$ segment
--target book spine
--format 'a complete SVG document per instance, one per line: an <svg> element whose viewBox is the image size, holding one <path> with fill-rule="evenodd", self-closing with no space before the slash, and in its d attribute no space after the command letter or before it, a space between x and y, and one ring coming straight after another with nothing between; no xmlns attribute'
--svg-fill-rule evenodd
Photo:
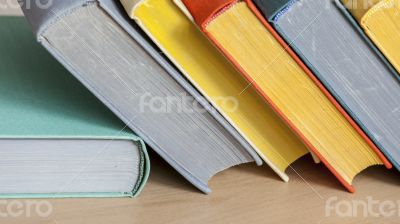
<svg viewBox="0 0 400 224"><path fill-rule="evenodd" d="M298 1L299 0L252 0L255 5L257 6L261 13L263 13L265 18L269 21L273 20L286 10L290 8L291 5Z"/></svg>
<svg viewBox="0 0 400 224"><path fill-rule="evenodd" d="M204 0L200 1L196 0L182 0L182 1L192 15L196 23L199 26L204 30L204 28L210 20L212 20L215 16L226 8L235 3L239 1L235 0Z"/></svg>
<svg viewBox="0 0 400 224"><path fill-rule="evenodd" d="M18 0L19 3L24 14L37 38L40 39L41 35L47 27L66 14L69 14L74 9L87 4L91 2L96 2L93 0L50 0L40 1L22 0Z"/></svg>

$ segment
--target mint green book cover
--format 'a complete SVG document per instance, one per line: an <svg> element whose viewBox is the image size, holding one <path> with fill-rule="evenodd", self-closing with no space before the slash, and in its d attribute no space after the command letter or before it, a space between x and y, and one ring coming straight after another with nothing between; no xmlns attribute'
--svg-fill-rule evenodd
<svg viewBox="0 0 400 224"><path fill-rule="evenodd" d="M140 176L132 192L111 193L107 192L102 193L46 194L20 194L14 195L10 194L0 195L0 198L50 198L55 197L59 198L68 197L134 197L141 191L148 177L150 166L149 159L144 142L127 128L123 123L71 75L44 49L36 41L23 17L0 17L0 139L78 139L133 140L140 150Z"/></svg>

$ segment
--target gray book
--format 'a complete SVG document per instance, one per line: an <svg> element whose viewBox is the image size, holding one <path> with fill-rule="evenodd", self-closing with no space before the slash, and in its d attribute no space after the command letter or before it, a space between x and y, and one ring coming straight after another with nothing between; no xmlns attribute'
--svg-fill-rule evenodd
<svg viewBox="0 0 400 224"><path fill-rule="evenodd" d="M253 161L261 165L261 161L249 145L227 121L216 111L207 102L164 58L137 30L127 17L117 1L109 0L51 0L43 1L39 4L27 4L27 0L21 2L21 7L40 43L76 77L152 148L189 181L205 193L211 192L206 183L214 174L232 166Z"/></svg>
<svg viewBox="0 0 400 224"><path fill-rule="evenodd" d="M297 1L275 0L255 0L257 5L264 14L274 25L276 29L312 70L315 74L359 124L381 150L399 170L400 167L400 83L394 71L376 51L343 11L340 5L336 4L334 0L303 0Z"/></svg>

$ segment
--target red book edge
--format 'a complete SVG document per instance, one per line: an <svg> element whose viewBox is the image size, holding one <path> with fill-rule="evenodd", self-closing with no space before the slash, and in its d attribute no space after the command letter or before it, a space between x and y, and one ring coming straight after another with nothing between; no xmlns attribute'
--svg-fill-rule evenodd
<svg viewBox="0 0 400 224"><path fill-rule="evenodd" d="M223 12L233 4L240 2L237 0L183 0L183 2L194 18L197 24L205 34L213 43L234 65L245 78L253 85L256 90L270 105L275 111L304 143L309 149L315 153L324 164L336 177L349 192L354 193L355 191L354 187L345 181L342 176L338 173L310 142L306 138L300 131L286 116L266 94L262 90L260 87L240 65L206 29L209 22L218 16L218 14ZM296 62L319 88L329 100L338 110L380 158L387 169L391 169L392 165L388 160L373 142L336 100L318 79L290 47L283 39L266 20L251 0L244 0L247 4L249 8L261 22L265 27Z"/></svg>

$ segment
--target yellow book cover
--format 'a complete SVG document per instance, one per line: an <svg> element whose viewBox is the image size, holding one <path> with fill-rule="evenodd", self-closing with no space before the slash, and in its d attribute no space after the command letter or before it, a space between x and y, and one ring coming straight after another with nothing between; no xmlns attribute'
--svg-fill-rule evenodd
<svg viewBox="0 0 400 224"><path fill-rule="evenodd" d="M141 1L129 0L121 0L130 15L148 35L191 82L211 103L241 134L253 147L264 161L286 182L290 178L284 173L291 163L308 153L308 149L304 145L248 83L220 53L212 45L190 19L170 0L145 0ZM238 107L232 108L231 104L226 103L227 99L232 99Z"/></svg>
<svg viewBox="0 0 400 224"><path fill-rule="evenodd" d="M290 55L290 49L286 48L274 31L250 1L224 0L213 1L207 0L182 0L204 33L252 84L286 122L302 139L307 146L319 156L324 163L349 191L353 192L352 182L357 174L368 167L374 165L382 165L383 161L376 149L366 141L363 136L330 100L323 92L320 86L312 79L312 75L307 74L304 64L297 62L295 56Z"/></svg>
<svg viewBox="0 0 400 224"><path fill-rule="evenodd" d="M396 0L374 0L370 1L350 0L342 0L343 3L360 25L367 35L374 43L398 72L400 73L400 2Z"/></svg>

